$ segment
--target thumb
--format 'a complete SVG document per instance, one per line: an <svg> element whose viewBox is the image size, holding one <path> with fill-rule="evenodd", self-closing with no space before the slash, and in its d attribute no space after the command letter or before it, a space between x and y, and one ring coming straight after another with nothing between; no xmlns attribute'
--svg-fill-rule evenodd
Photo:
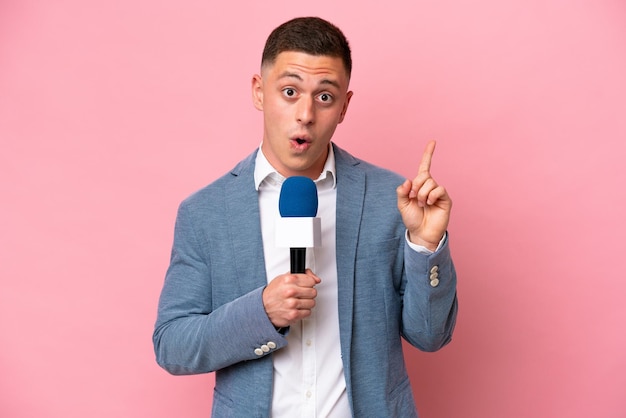
<svg viewBox="0 0 626 418"><path fill-rule="evenodd" d="M397 187L396 191L397 193L398 201L398 205L399 207L404 206L408 203L409 199L409 195L411 190L412 185L411 181L407 179L404 183Z"/></svg>

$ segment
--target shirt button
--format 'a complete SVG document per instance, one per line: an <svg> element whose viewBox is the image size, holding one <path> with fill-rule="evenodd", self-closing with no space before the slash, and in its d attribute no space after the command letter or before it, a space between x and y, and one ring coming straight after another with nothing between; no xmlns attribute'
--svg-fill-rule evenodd
<svg viewBox="0 0 626 418"><path fill-rule="evenodd" d="M431 288L432 287L437 287L439 283L439 279L435 278L430 281Z"/></svg>
<svg viewBox="0 0 626 418"><path fill-rule="evenodd" d="M310 339L307 339L305 343L307 346L311 346L312 342Z"/></svg>
<svg viewBox="0 0 626 418"><path fill-rule="evenodd" d="M310 390L306 392L306 396L307 398L311 398L312 394L312 393Z"/></svg>
<svg viewBox="0 0 626 418"><path fill-rule="evenodd" d="M254 351L254 353L258 356L262 356L263 354L263 350L260 348L256 348Z"/></svg>
<svg viewBox="0 0 626 418"><path fill-rule="evenodd" d="M267 347L269 347L269 349L274 349L276 348L276 344L273 342L271 341L267 343Z"/></svg>

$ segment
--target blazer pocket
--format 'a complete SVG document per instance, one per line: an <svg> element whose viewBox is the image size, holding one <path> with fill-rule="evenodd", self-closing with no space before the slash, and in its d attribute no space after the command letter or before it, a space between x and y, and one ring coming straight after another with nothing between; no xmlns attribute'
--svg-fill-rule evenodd
<svg viewBox="0 0 626 418"><path fill-rule="evenodd" d="M220 392L214 388L213 402L212 407L212 416L216 417L220 417L228 418L232 417L235 418L234 403L231 399L225 396Z"/></svg>
<svg viewBox="0 0 626 418"><path fill-rule="evenodd" d="M399 249L399 242L402 237L393 237L393 238L382 240L359 240L357 247L357 260L362 259L373 261L372 259L377 260L381 258L385 258L391 255L396 256Z"/></svg>

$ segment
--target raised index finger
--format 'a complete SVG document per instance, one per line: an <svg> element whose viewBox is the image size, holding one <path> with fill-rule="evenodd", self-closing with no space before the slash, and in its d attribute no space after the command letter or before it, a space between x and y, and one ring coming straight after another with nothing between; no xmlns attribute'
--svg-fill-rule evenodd
<svg viewBox="0 0 626 418"><path fill-rule="evenodd" d="M433 140L428 143L422 157L419 167L418 173L424 173L424 172L428 173L430 170L431 163L435 148L437 142Z"/></svg>

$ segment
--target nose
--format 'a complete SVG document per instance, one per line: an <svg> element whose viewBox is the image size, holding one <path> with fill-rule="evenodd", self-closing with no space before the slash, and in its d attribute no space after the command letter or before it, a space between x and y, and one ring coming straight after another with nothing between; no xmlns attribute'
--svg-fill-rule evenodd
<svg viewBox="0 0 626 418"><path fill-rule="evenodd" d="M298 100L297 107L297 111L296 118L298 123L304 125L308 125L314 122L314 116L315 112L314 105L314 99L307 96L303 96Z"/></svg>

